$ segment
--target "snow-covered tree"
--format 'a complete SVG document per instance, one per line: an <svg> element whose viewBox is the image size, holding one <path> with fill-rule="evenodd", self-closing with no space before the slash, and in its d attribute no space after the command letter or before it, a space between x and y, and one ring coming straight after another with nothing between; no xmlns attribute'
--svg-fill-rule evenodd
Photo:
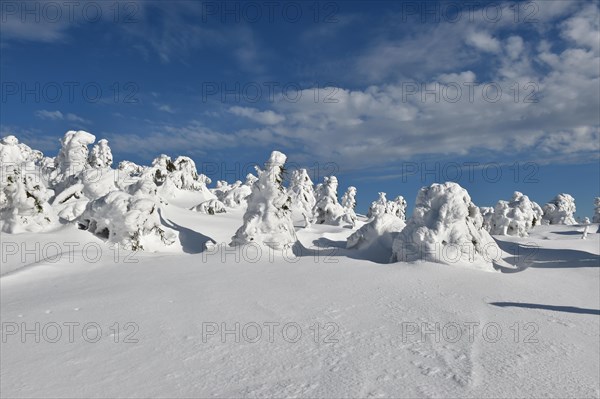
<svg viewBox="0 0 600 399"><path fill-rule="evenodd" d="M145 196L133 196L121 191L114 191L88 203L85 211L80 219L80 227L98 236L120 245L125 249L137 251L138 250L154 251L175 244L179 233L161 224L158 207L155 201Z"/></svg>
<svg viewBox="0 0 600 399"><path fill-rule="evenodd" d="M417 197L413 214L406 226L398 235L393 244L393 250L392 261L409 261L424 260L449 264L467 264L477 268L493 270L492 260L500 251L492 237L482 228L483 220L478 207L474 205L467 191L458 184L450 182L421 188Z"/></svg>
<svg viewBox="0 0 600 399"><path fill-rule="evenodd" d="M552 201L551 201L543 206L543 223L552 225L557 224L570 225L577 224L574 215L576 211L575 199L571 195L562 193L557 195Z"/></svg>
<svg viewBox="0 0 600 399"><path fill-rule="evenodd" d="M309 220L312 216L313 209L316 203L315 192L312 180L310 178L306 169L297 169L292 172L288 192L291 198L291 206L294 218L294 219L306 216Z"/></svg>
<svg viewBox="0 0 600 399"><path fill-rule="evenodd" d="M101 139L93 146L92 150L89 155L88 160L89 165L94 168L108 168L112 166L113 158L111 150L106 139Z"/></svg>
<svg viewBox="0 0 600 399"><path fill-rule="evenodd" d="M513 196L511 201L500 200L495 207L491 220L490 230L490 234L495 235L507 235L524 237L528 237L528 231L537 225L541 224L543 212L540 206L536 203L532 201L525 195L519 192L514 192Z"/></svg>
<svg viewBox="0 0 600 399"><path fill-rule="evenodd" d="M52 181L54 185L60 185L61 183L70 184L67 180L71 177L79 175L85 169L88 164L89 151L88 146L94 143L96 137L92 134L84 131L68 131L61 140L61 148L57 156L54 161L54 165L55 169Z"/></svg>
<svg viewBox="0 0 600 399"><path fill-rule="evenodd" d="M350 185L342 197L341 204L344 210L344 214L342 218L343 221L350 224L353 228L356 225L357 217L355 212L356 202L356 198L357 188Z"/></svg>
<svg viewBox="0 0 600 399"><path fill-rule="evenodd" d="M371 218L381 214L390 214L400 218L402 220L406 220L406 213L407 203L403 196L398 196L392 201L387 200L385 192L379 192L379 197L376 201L372 202L367 214L368 217Z"/></svg>
<svg viewBox="0 0 600 399"><path fill-rule="evenodd" d="M379 192L378 194L379 196L377 200L372 202L368 211L367 216L367 217L372 218L377 215L386 213L387 207L387 202L386 193L384 192Z"/></svg>
<svg viewBox="0 0 600 399"><path fill-rule="evenodd" d="M594 211L593 220L592 218L593 223L600 223L600 197L596 197L594 201Z"/></svg>
<svg viewBox="0 0 600 399"><path fill-rule="evenodd" d="M8 136L0 139L0 165L1 169L0 208L0 230L9 233L18 233L28 231L34 232L46 230L56 222L56 215L48 203L48 199L53 195L53 191L48 189L41 172L40 162L43 158L42 154L19 142L15 136Z"/></svg>
<svg viewBox="0 0 600 399"><path fill-rule="evenodd" d="M222 196L222 201L224 205L231 208L235 208L247 205L246 198L251 194L253 185L257 179L253 174L249 174L246 176L246 180L242 185L242 181L237 181L226 190Z"/></svg>
<svg viewBox="0 0 600 399"><path fill-rule="evenodd" d="M342 218L344 214L344 208L339 204L337 195L338 181L336 176L324 177L324 183L318 187L316 194L316 202L313 211L316 223L321 224L339 225L342 221Z"/></svg>
<svg viewBox="0 0 600 399"><path fill-rule="evenodd" d="M386 251L388 260L391 252L394 236L401 231L402 231L406 224L402 219L394 215L386 213L381 213L375 215L370 222L365 224L351 235L347 239L346 248L366 249L377 245L379 251Z"/></svg>
<svg viewBox="0 0 600 399"><path fill-rule="evenodd" d="M492 220L494 213L494 207L481 207L479 208L483 219L483 227L486 231L490 232L492 228Z"/></svg>
<svg viewBox="0 0 600 399"><path fill-rule="evenodd" d="M258 180L253 184L251 194L247 198L248 206L243 218L243 224L237 231L232 239L232 246L247 244L253 242L265 244L276 249L290 246L297 241L290 210L291 200L282 184L283 178L284 166L287 158L285 154L278 151L273 151L263 170L257 168Z"/></svg>

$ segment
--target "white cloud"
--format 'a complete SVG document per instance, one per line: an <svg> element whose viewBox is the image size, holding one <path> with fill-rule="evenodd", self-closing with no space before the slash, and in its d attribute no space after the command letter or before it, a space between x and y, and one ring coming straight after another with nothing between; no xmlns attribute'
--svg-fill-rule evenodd
<svg viewBox="0 0 600 399"><path fill-rule="evenodd" d="M76 122L86 124L92 123L88 120L76 115L77 114L70 113L64 114L60 111L56 110L56 111L40 110L35 112L36 117L40 119L49 120L64 120L72 122Z"/></svg>
<svg viewBox="0 0 600 399"><path fill-rule="evenodd" d="M250 119L258 123L266 125L275 125L284 121L285 117L270 110L264 111L260 111L254 108L247 107L233 106L228 111L233 114L238 116L242 116Z"/></svg>
<svg viewBox="0 0 600 399"><path fill-rule="evenodd" d="M478 32L473 32L467 36L467 43L475 47L480 50L491 53L495 53L499 52L501 47L499 41L486 32L480 31Z"/></svg>
<svg viewBox="0 0 600 399"><path fill-rule="evenodd" d="M175 112L170 105L166 104L157 104L157 106L158 110L169 113L175 113Z"/></svg>

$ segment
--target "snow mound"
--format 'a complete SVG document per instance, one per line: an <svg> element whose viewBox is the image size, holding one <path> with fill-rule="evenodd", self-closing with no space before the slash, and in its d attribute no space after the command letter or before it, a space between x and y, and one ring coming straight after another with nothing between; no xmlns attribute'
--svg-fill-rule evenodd
<svg viewBox="0 0 600 399"><path fill-rule="evenodd" d="M456 183L448 182L421 188L417 197L413 214L393 243L392 261L411 261L424 260L447 264L468 264L475 268L493 271L492 259L500 253L500 249L487 231L482 228L483 220L479 208L473 204L467 191Z"/></svg>
<svg viewBox="0 0 600 399"><path fill-rule="evenodd" d="M263 170L257 168L258 180L253 184L251 193L247 200L248 206L243 218L243 224L234 235L231 242L232 246L248 244L253 242L267 245L278 250L291 245L297 241L291 215L291 199L282 185L284 168L286 156L280 152L273 151Z"/></svg>
<svg viewBox="0 0 600 399"><path fill-rule="evenodd" d="M195 207L191 209L197 212L213 215L219 213L225 213L226 209L224 204L218 200L213 199L211 200L205 201Z"/></svg>
<svg viewBox="0 0 600 399"><path fill-rule="evenodd" d="M135 251L140 250L155 251L174 244L179 236L177 232L162 225L160 219L157 203L150 198L141 196L135 196L119 191L114 191L89 203L80 219L81 227L98 236L120 245L125 249Z"/></svg>
<svg viewBox="0 0 600 399"><path fill-rule="evenodd" d="M571 195L562 193L557 195L552 201L551 201L543 206L543 223L553 225L557 224L568 225L572 225L577 223L574 217L576 210L575 200Z"/></svg>
<svg viewBox="0 0 600 399"><path fill-rule="evenodd" d="M348 237L346 245L348 249L354 248L361 249L369 248L376 244L387 249L391 250L395 234L403 230L406 225L404 221L398 217L387 213L375 215L374 218Z"/></svg>
<svg viewBox="0 0 600 399"><path fill-rule="evenodd" d="M543 212L541 207L536 203L532 201L525 195L519 192L514 192L513 196L511 201L500 200L497 204L491 217L490 234L495 235L507 235L523 237L527 237L530 230L535 226L541 224Z"/></svg>

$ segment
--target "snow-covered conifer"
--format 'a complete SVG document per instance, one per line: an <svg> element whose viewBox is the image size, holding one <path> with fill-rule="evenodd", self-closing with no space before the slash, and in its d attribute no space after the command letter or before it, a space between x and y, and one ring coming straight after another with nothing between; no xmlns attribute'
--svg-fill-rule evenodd
<svg viewBox="0 0 600 399"><path fill-rule="evenodd" d="M600 197L596 197L594 201L594 211L593 220L592 218L593 223L600 223Z"/></svg>
<svg viewBox="0 0 600 399"><path fill-rule="evenodd" d="M344 208L339 204L337 195L338 181L334 175L329 177L324 177L324 181L316 194L316 202L313 211L316 223L321 224L339 225L342 221L342 218L344 214Z"/></svg>
<svg viewBox="0 0 600 399"><path fill-rule="evenodd" d="M458 184L450 182L421 188L417 197L413 214L406 226L398 235L394 242L392 261L406 261L425 260L449 264L465 264L492 271L492 258L501 252L488 232L483 229L483 220L478 207L474 205L467 191Z"/></svg>
<svg viewBox="0 0 600 399"><path fill-rule="evenodd" d="M94 145L90 153L88 158L88 162L92 168L108 168L112 166L113 158L111 150L106 139L101 139Z"/></svg>
<svg viewBox="0 0 600 399"><path fill-rule="evenodd" d="M242 245L254 242L267 245L273 248L277 249L289 246L297 241L290 210L291 200L282 184L284 168L287 156L278 151L273 151L263 170L257 168L258 180L253 184L251 194L247 198L248 206L243 218L243 224L237 231L232 239L231 246Z"/></svg>
<svg viewBox="0 0 600 399"><path fill-rule="evenodd" d="M309 220L312 216L313 209L316 203L315 192L312 180L310 178L306 169L297 169L292 172L288 192L291 198L292 208L294 219L302 219L304 214Z"/></svg>
<svg viewBox="0 0 600 399"><path fill-rule="evenodd" d="M497 204L491 217L490 234L495 235L507 235L524 237L528 237L528 231L537 225L541 224L541 221L543 213L541 207L526 196L519 192L514 192L513 196L511 201L500 200Z"/></svg>
<svg viewBox="0 0 600 399"><path fill-rule="evenodd" d="M543 223L552 225L557 224L570 225L577 224L574 215L576 211L575 199L571 195L562 193L557 195L552 201L551 201L543 206Z"/></svg>
<svg viewBox="0 0 600 399"><path fill-rule="evenodd" d="M353 227L356 225L357 217L355 212L356 202L356 197L357 189L353 186L349 186L347 190L342 197L341 202L342 206L344 210L343 221L349 223Z"/></svg>

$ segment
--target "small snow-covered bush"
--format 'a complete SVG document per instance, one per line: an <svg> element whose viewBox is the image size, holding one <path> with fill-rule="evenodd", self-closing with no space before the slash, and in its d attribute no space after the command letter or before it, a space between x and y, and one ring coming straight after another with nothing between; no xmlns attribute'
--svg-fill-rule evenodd
<svg viewBox="0 0 600 399"><path fill-rule="evenodd" d="M111 242L117 243L127 250L155 250L172 245L177 241L178 233L173 230L162 225L160 221L157 204L151 198L140 196L133 196L121 191L114 191L102 197L89 202L80 220L81 227L100 237L105 238Z"/></svg>
<svg viewBox="0 0 600 399"><path fill-rule="evenodd" d="M593 220L592 218L593 223L600 223L600 197L596 197L594 201L594 211Z"/></svg>
<svg viewBox="0 0 600 399"><path fill-rule="evenodd" d="M337 225L341 224L344 213L344 208L339 204L337 196L338 182L337 178L334 175L329 177L324 177L324 181L323 184L319 185L316 194L316 203L313 209L313 214L317 224L324 224Z"/></svg>
<svg viewBox="0 0 600 399"><path fill-rule="evenodd" d="M497 204L492 215L490 229L490 234L495 235L507 235L524 237L528 237L528 231L537 225L541 224L541 221L543 213L541 208L537 203L530 201L528 197L519 192L515 192L511 201L506 201L500 200Z"/></svg>
<svg viewBox="0 0 600 399"><path fill-rule="evenodd" d="M483 229L483 220L478 207L474 205L467 191L458 184L449 182L421 188L416 200L413 215L407 222L406 226L398 235L393 244L393 250L392 261L409 261L424 260L448 264L468 264L474 267L493 271L492 258L501 252L488 232Z"/></svg>
<svg viewBox="0 0 600 399"><path fill-rule="evenodd" d="M258 180L253 184L251 193L247 200L248 206L243 218L243 224L237 231L232 239L232 246L248 244L254 242L267 245L273 248L278 249L289 246L297 241L290 210L291 200L282 184L284 167L287 157L279 151L273 151L263 170L257 168Z"/></svg>
<svg viewBox="0 0 600 399"><path fill-rule="evenodd" d="M576 211L575 199L571 195L562 193L557 195L552 201L551 201L543 206L543 223L553 225L555 224L570 225L577 224L574 215Z"/></svg>
<svg viewBox="0 0 600 399"><path fill-rule="evenodd" d="M292 172L288 192L291 198L291 205L294 216L298 218L305 216L310 219L312 216L313 209L316 203L315 192L312 180L310 178L306 169L297 169Z"/></svg>
<svg viewBox="0 0 600 399"><path fill-rule="evenodd" d="M225 205L217 199L213 199L211 200L205 201L195 207L191 209L198 212L212 215L220 213L226 213Z"/></svg>
<svg viewBox="0 0 600 399"><path fill-rule="evenodd" d="M221 200L225 206L232 208L236 208L242 206L247 205L246 198L251 194L253 185L257 179L254 175L250 174L246 175L246 180L242 185L242 181L236 181L233 185L229 186L227 190L223 192Z"/></svg>
<svg viewBox="0 0 600 399"><path fill-rule="evenodd" d="M367 216L367 217L372 218L377 215L378 215L386 213L387 207L387 202L386 193L384 192L379 192L378 194L379 196L377 200L372 202L368 211Z"/></svg>

